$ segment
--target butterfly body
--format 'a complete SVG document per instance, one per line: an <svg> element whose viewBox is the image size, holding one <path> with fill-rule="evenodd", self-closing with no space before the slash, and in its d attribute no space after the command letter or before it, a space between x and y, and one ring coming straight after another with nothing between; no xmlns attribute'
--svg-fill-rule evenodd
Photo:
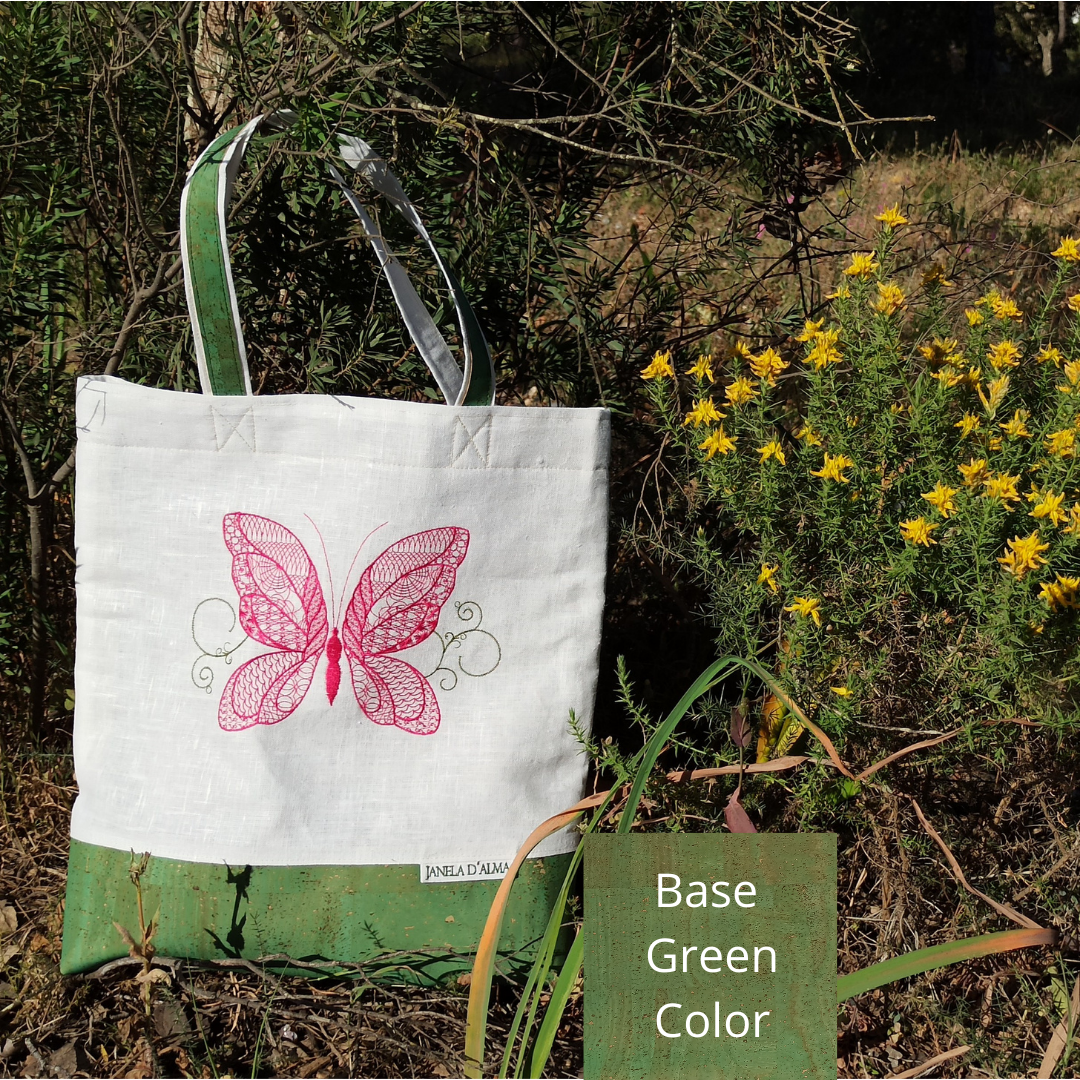
<svg viewBox="0 0 1080 1080"><path fill-rule="evenodd" d="M329 704L333 705L339 689L341 677L340 660L342 653L342 647L338 633L338 629L333 627L326 648L327 663L326 676L326 688Z"/></svg>
<svg viewBox="0 0 1080 1080"><path fill-rule="evenodd" d="M389 546L363 571L338 626L329 627L326 603L315 567L301 541L280 523L257 515L230 512L223 519L224 540L232 556L232 577L240 598L239 617L246 634L273 650L244 663L228 680L219 705L218 722L224 730L240 730L257 725L276 724L291 715L305 697L325 651L327 662L325 683L328 701L332 706L341 684L341 656L346 656L353 690L360 708L371 721L417 734L432 734L440 724L439 705L427 678L405 661L391 655L424 642L436 628L442 608L456 585L456 572L468 550L469 532L459 527L441 527L408 536Z"/></svg>

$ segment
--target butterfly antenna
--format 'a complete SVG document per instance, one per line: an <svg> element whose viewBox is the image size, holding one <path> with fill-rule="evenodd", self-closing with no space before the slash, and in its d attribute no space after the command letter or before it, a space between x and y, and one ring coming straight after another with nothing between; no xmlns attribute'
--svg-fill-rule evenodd
<svg viewBox="0 0 1080 1080"><path fill-rule="evenodd" d="M332 578L332 572L328 554L324 539L318 527L308 514L303 514L312 526L319 538L323 553L326 566L327 576L329 587L329 593L332 604L335 596ZM333 625L337 626L337 613L332 610L331 613Z"/></svg>
<svg viewBox="0 0 1080 1080"><path fill-rule="evenodd" d="M357 550L351 563L347 573L340 600L343 607L345 595L351 575L362 550L369 539L378 531L385 526L389 522L384 522L371 530L363 540Z"/></svg>

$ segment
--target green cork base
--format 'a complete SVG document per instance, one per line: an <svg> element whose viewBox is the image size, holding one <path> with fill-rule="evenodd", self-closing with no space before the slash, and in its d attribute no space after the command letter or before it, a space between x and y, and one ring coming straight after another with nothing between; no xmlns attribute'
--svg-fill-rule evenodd
<svg viewBox="0 0 1080 1080"><path fill-rule="evenodd" d="M418 866L345 866L235 867L151 858L141 880L145 917L160 919L153 946L159 955L202 960L288 958L311 963L365 963L365 976L377 973L408 981L439 981L469 969L499 881L420 884ZM132 853L72 840L64 917L61 973L83 972L129 954L114 921L139 938L137 894L130 876ZM572 857L568 854L526 861L514 885L500 941L501 967L507 975L531 963Z"/></svg>

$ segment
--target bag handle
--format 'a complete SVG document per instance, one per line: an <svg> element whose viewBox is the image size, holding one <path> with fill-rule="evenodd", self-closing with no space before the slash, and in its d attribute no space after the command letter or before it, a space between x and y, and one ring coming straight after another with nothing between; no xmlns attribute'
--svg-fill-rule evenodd
<svg viewBox="0 0 1080 1080"><path fill-rule="evenodd" d="M181 197L181 251L185 273L185 286L202 391L214 395L251 395L251 383L227 244L226 211L234 182L251 139L260 127L282 131L296 121L295 112L281 110L225 132L211 143L190 169ZM409 222L431 251L450 290L461 329L464 357L463 372L403 269L357 197L334 166L327 168L360 220L378 258L409 333L449 405L491 405L494 400L494 370L486 340L456 275L438 252L415 207L388 166L363 140L339 135L344 159Z"/></svg>

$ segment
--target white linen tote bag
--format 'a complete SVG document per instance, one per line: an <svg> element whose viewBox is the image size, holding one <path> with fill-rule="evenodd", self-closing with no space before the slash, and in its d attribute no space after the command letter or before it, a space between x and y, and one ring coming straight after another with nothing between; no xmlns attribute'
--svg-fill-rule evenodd
<svg viewBox="0 0 1080 1080"><path fill-rule="evenodd" d="M601 409L495 407L490 355L467 300L394 176L363 141L342 139L343 158L426 240L451 291L461 324L463 364L459 365L358 199L331 168L366 230L414 342L447 401L444 405L317 395L252 396L225 235L226 203L258 119L219 137L191 168L182 202L182 252L202 394L179 393L105 377L81 377L77 394L76 548L77 634L74 750L79 792L74 809L62 970L79 971L127 953L113 921L138 934L132 853L151 856L138 880L146 913L158 911L157 951L177 956L365 960L391 949L437 956L432 973L475 947L498 879L535 825L580 799L587 765L567 718L591 723L602 607L607 523L608 413ZM525 869L505 924L505 948L520 951L541 936L576 835L564 832L546 841Z"/></svg>

